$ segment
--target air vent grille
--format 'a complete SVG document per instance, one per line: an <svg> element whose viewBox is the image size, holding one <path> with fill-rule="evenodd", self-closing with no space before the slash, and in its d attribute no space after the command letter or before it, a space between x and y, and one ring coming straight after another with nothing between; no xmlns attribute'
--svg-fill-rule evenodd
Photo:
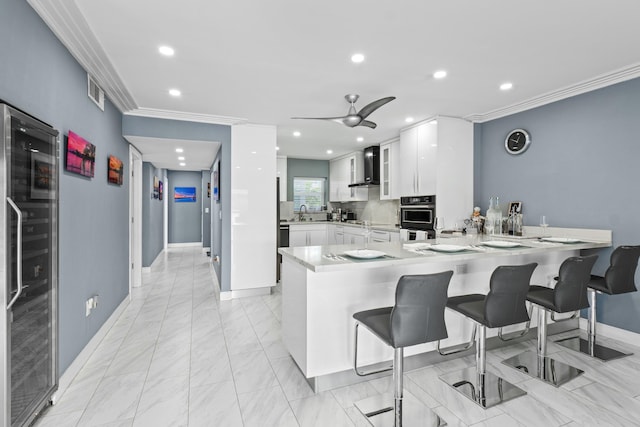
<svg viewBox="0 0 640 427"><path fill-rule="evenodd" d="M100 88L95 80L87 73L88 85L88 95L91 100L104 112L104 91Z"/></svg>

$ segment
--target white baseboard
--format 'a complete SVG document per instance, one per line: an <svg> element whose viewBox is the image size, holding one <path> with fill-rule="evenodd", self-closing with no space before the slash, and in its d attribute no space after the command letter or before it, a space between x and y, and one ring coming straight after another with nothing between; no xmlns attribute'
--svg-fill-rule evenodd
<svg viewBox="0 0 640 427"><path fill-rule="evenodd" d="M125 298L109 317L96 333L59 378L59 382L58 389L51 399L52 403L55 404L59 396L62 396L73 380L89 359L100 343L104 338L120 316L130 303L130 295L127 295Z"/></svg>
<svg viewBox="0 0 640 427"><path fill-rule="evenodd" d="M240 290L236 290L220 292L220 300L223 301L239 298L256 296L265 295L269 295L271 292L271 287L264 287L262 288L257 288Z"/></svg>
<svg viewBox="0 0 640 427"><path fill-rule="evenodd" d="M617 340L631 345L640 347L640 334L630 331L597 322L596 327L596 335ZM580 318L579 323L581 331L586 331L587 329L588 320L584 318Z"/></svg>
<svg viewBox="0 0 640 427"><path fill-rule="evenodd" d="M142 272L145 273L150 273L154 265L155 264L159 262L160 262L162 256L163 257L164 256L164 252L165 250L164 249L160 251L150 266L146 267L142 267Z"/></svg>
<svg viewBox="0 0 640 427"><path fill-rule="evenodd" d="M191 247L197 247L202 246L202 242L188 242L184 243L169 243L168 246L170 248Z"/></svg>

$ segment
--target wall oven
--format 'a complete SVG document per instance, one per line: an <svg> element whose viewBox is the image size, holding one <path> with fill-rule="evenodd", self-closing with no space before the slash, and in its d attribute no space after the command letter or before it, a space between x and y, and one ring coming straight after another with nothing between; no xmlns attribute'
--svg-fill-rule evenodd
<svg viewBox="0 0 640 427"><path fill-rule="evenodd" d="M408 230L408 240L415 240L417 235L422 233L415 233L421 231L425 232L428 239L435 238L434 222L436 217L435 195L429 196L415 196L401 197L400 204L400 224L402 229Z"/></svg>

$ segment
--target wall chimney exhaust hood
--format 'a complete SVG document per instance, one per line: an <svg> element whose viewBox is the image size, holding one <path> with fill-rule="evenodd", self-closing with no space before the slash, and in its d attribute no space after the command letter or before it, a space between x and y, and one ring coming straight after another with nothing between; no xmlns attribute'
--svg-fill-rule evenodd
<svg viewBox="0 0 640 427"><path fill-rule="evenodd" d="M371 186L377 186L380 184L379 179L380 166L379 159L379 146L371 146L364 149L364 182L349 184L348 187Z"/></svg>

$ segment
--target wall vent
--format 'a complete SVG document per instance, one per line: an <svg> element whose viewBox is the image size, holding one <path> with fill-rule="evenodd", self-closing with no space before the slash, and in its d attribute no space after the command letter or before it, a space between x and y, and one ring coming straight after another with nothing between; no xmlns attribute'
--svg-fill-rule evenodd
<svg viewBox="0 0 640 427"><path fill-rule="evenodd" d="M90 76L92 75L87 74L88 90L88 97L104 112L104 91L100 88L95 80Z"/></svg>

